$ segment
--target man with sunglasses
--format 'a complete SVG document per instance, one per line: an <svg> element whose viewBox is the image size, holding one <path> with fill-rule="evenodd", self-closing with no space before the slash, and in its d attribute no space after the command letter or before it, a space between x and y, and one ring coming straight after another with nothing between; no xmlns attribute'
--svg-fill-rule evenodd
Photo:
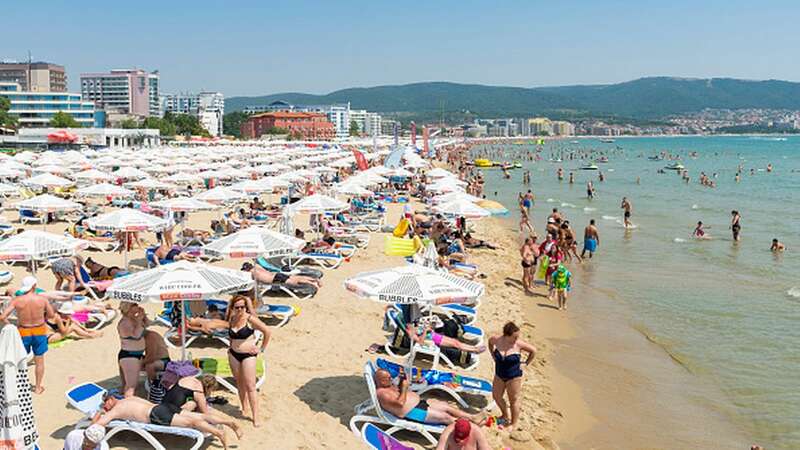
<svg viewBox="0 0 800 450"><path fill-rule="evenodd" d="M490 450L490 447L479 426L474 424L466 419L460 418L453 423L447 426L440 436L436 450Z"/></svg>

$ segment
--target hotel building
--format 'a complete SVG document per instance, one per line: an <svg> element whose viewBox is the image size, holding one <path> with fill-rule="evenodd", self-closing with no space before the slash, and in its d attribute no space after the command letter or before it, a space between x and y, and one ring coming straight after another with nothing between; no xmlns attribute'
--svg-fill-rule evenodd
<svg viewBox="0 0 800 450"><path fill-rule="evenodd" d="M287 130L292 136L307 140L329 140L335 138L335 125L327 120L326 114L309 112L269 112L251 116L241 125L241 134L243 139L257 139L266 134L273 129L278 128Z"/></svg>
<svg viewBox="0 0 800 450"><path fill-rule="evenodd" d="M56 113L61 112L69 114L83 127L95 127L95 108L92 102L82 100L80 94L63 92L24 91L19 83L0 82L0 96L8 98L11 104L9 113L17 118L19 128L37 128L48 127L51 120Z"/></svg>
<svg viewBox="0 0 800 450"><path fill-rule="evenodd" d="M159 77L158 71L150 72L139 69L126 69L122 70L112 70L107 73L89 73L81 74L81 93L84 99L93 102L97 108L103 109L108 114L128 115L141 117L160 116Z"/></svg>
<svg viewBox="0 0 800 450"><path fill-rule="evenodd" d="M43 62L20 63L18 62L4 62L0 61L0 83L14 83L19 84L21 91L30 92L66 92L67 88L67 81L64 66Z"/></svg>

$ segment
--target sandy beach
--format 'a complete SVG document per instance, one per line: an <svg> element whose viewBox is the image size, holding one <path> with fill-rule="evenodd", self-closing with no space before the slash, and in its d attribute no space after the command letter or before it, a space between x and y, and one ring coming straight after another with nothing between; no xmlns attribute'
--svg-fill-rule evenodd
<svg viewBox="0 0 800 450"><path fill-rule="evenodd" d="M310 300L272 299L272 303L287 303L300 308L300 314L282 328L272 328L272 339L267 350L268 378L261 392L263 424L258 429L241 419L246 434L239 443L230 435L231 448L318 449L360 448L362 444L348 429L354 406L369 397L362 373L364 362L381 355L371 355L365 350L373 343L384 344L387 335L381 329L384 305L355 297L344 289L343 281L348 277L367 270L404 264L401 257L388 257L383 254L383 234L374 232L369 246L336 270L326 272L320 292ZM486 289L477 323L489 335L498 333L505 321L514 320L519 324L525 337L540 350L524 383L524 402L520 426L511 436L495 428L485 431L494 449L505 446L515 449L536 448L536 440L546 448L557 448L552 438L562 421L562 413L554 409L550 362L552 346L543 336L561 331L564 320L551 318L547 325L534 323L535 316L526 318L518 285L516 238L503 219L487 219L476 223L476 235L490 239L502 248L498 250L475 250L470 252L470 261L477 264L486 275ZM81 417L80 413L68 407L64 398L65 391L78 383L93 381L109 388L119 388L116 354L119 344L115 323L105 326L102 338L70 342L46 354L45 392L33 398L42 449L59 449L65 436ZM135 434L121 433L110 442L112 449L145 449L149 446ZM190 357L223 356L226 349L212 340L190 346ZM483 353L479 368L470 374L491 380L493 369L492 357ZM208 223L218 212L190 214L189 227L208 229ZM120 264L123 258L118 253L83 252L103 264ZM55 280L49 269L37 272L41 288L52 289ZM232 395L220 391L231 403L218 409L239 418L237 401ZM188 448L186 441L165 437L163 442L169 448ZM23 265L14 265L13 287L27 274ZM401 432L400 439L422 446L425 442L418 436ZM130 255L132 267L143 265L143 251L137 250ZM399 217L399 207L391 205L386 223L395 224ZM47 224L47 231L63 232L65 223ZM146 309L151 317L159 311L160 304L147 304ZM241 260L227 260L216 264L238 268ZM143 237L152 244L155 235L146 232ZM172 359L180 358L179 351L171 350ZM166 328L154 324L153 328L162 333ZM17 214L8 211L5 216L10 219ZM299 217L295 225L308 223ZM219 448L218 443L211 443L209 448ZM41 224L26 227L42 229Z"/></svg>

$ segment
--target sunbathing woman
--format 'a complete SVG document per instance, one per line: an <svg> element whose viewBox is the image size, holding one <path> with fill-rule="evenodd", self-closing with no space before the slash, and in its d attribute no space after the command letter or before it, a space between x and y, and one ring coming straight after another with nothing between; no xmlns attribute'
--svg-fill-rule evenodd
<svg viewBox="0 0 800 450"><path fill-rule="evenodd" d="M156 265L160 265L161 261L173 262L181 260L196 261L195 257L187 253L183 253L181 248L173 247L164 242L154 251L154 261Z"/></svg>
<svg viewBox="0 0 800 450"><path fill-rule="evenodd" d="M258 283L269 284L273 284L280 283L290 285L299 285L306 284L311 285L317 288L321 288L321 281L317 278L304 275L271 272L259 266L255 266L251 263L245 262L240 269L243 271L250 272Z"/></svg>
<svg viewBox="0 0 800 450"><path fill-rule="evenodd" d="M85 261L85 267L87 268L92 279L97 280L108 280L113 279L119 275L127 272L117 266L106 266L89 258Z"/></svg>
<svg viewBox="0 0 800 450"><path fill-rule="evenodd" d="M77 339L90 339L100 337L104 334L100 331L89 330L84 327L72 319L71 316L75 311L73 310L70 302L65 302L58 310L52 321L46 321L47 324L51 331L48 335L48 342L53 343L69 337Z"/></svg>
<svg viewBox="0 0 800 450"><path fill-rule="evenodd" d="M210 232L203 230L197 230L189 228L184 228L181 232L181 238L186 242L197 241L204 244L211 240L212 236Z"/></svg>
<svg viewBox="0 0 800 450"><path fill-rule="evenodd" d="M212 334L216 331L228 328L229 324L225 317L218 309L216 305L210 304L212 305L208 305L208 310L205 315L205 317L187 317L187 327L189 330L201 332L205 334Z"/></svg>
<svg viewBox="0 0 800 450"><path fill-rule="evenodd" d="M446 347L455 348L470 353L480 354L486 350L486 345L475 346L463 343L456 339L435 332L429 323L423 323L419 320L418 325L406 324L406 330L413 341L421 345L425 344L426 339L430 339L437 347Z"/></svg>

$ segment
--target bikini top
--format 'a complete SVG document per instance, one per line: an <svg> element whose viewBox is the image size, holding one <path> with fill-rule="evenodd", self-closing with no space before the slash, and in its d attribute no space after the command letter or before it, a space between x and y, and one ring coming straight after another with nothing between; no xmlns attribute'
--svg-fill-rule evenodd
<svg viewBox="0 0 800 450"><path fill-rule="evenodd" d="M250 325L246 325L235 332L232 327L228 329L229 337L231 339L246 339L254 334L254 329L249 326Z"/></svg>
<svg viewBox="0 0 800 450"><path fill-rule="evenodd" d="M139 341L143 339L145 335L147 329L143 328L139 336L119 336L124 340Z"/></svg>

